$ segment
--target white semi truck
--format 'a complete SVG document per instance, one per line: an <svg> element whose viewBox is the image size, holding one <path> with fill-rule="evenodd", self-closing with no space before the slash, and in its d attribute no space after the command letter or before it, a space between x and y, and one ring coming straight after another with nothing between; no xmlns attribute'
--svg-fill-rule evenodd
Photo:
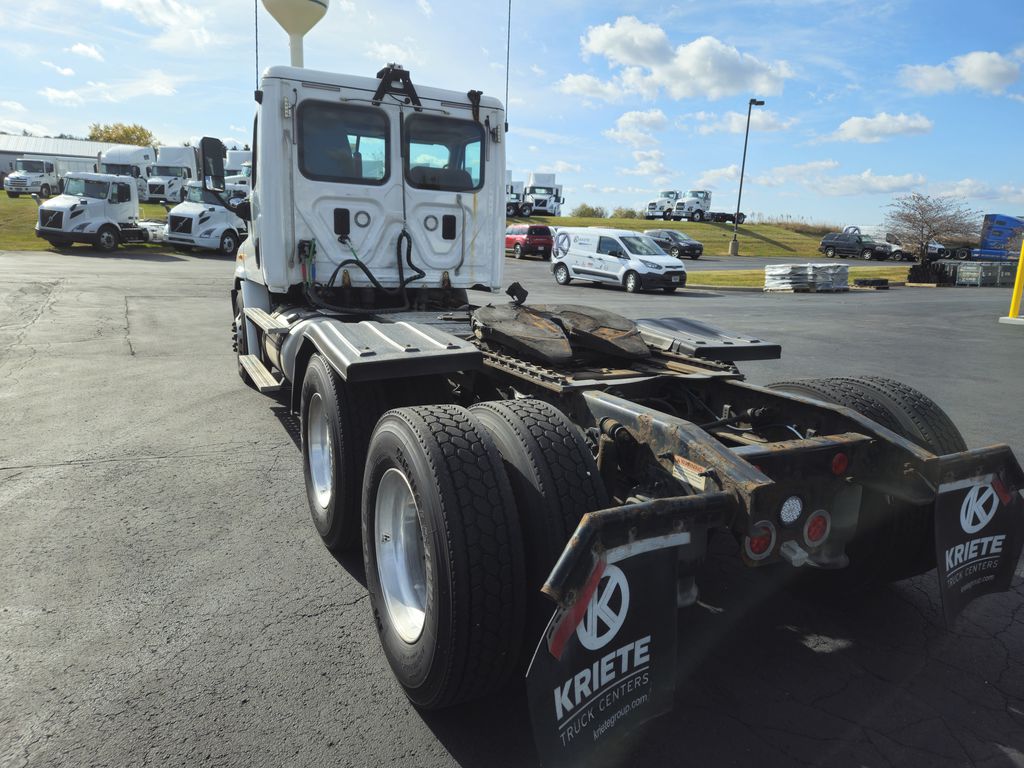
<svg viewBox="0 0 1024 768"><path fill-rule="evenodd" d="M529 177L524 191L522 209L527 209L533 214L538 215L561 216L561 205L565 203L562 194L562 186L556 183L556 175L552 173L531 173Z"/></svg>
<svg viewBox="0 0 1024 768"><path fill-rule="evenodd" d="M243 168L246 164L251 165L253 151L247 150L227 150L225 162L225 176L228 177L241 175L244 173Z"/></svg>
<svg viewBox="0 0 1024 768"><path fill-rule="evenodd" d="M141 221L137 186L134 177L71 171L64 179L64 190L62 194L39 205L35 234L55 246L65 247L75 243L87 243L104 252L114 251L121 243L144 243L163 240L164 221Z"/></svg>
<svg viewBox="0 0 1024 768"><path fill-rule="evenodd" d="M186 199L186 187L191 180L197 178L198 164L197 148L191 147L177 147L159 146L156 151L156 161L147 180L147 191L145 200L151 202L167 201L182 202Z"/></svg>
<svg viewBox="0 0 1024 768"><path fill-rule="evenodd" d="M649 202L643 212L645 219L683 220L699 222L707 221L716 222L736 222L742 225L745 221L745 216L742 212L738 216L733 212L715 211L711 209L712 192L708 190L691 190L683 192L676 190L667 190L659 193L658 198Z"/></svg>
<svg viewBox="0 0 1024 768"><path fill-rule="evenodd" d="M512 176L512 172L506 170L506 217L518 216L529 217L532 213L532 205L524 201L524 192L525 184L521 181L513 181Z"/></svg>
<svg viewBox="0 0 1024 768"><path fill-rule="evenodd" d="M195 249L218 251L233 256L247 235L247 223L236 215L228 203L232 197L246 197L246 192L236 192L229 187L223 194L203 189L199 181L188 182L186 200L169 210L166 228L166 239L177 250L187 251Z"/></svg>
<svg viewBox="0 0 1024 768"><path fill-rule="evenodd" d="M500 101L477 90L446 90L414 84L408 71L390 64L372 78L301 69L301 38L328 9L325 0L263 0L292 37L292 67L269 67L259 82L252 195L235 210L251 227L239 252L231 297L238 368L245 382L263 392L279 391L298 418L306 494L314 527L330 551L361 550L373 624L394 675L414 705L434 709L497 693L524 668L531 721L542 764L594 764L594 752L621 754L630 728L673 708L679 608L695 605L710 529L736 540L735 556L776 585L798 567L823 588L853 589L925 572L936 566L935 551L966 551L958 520L969 503L985 499L986 535L1003 530L998 559L964 589L961 575L940 570L939 589L947 618L984 592L1008 590L1021 551L1024 471L1006 445L970 450L943 412L922 393L887 379L853 377L755 386L745 382L733 361L778 358L778 344L726 333L685 318L634 321L592 306L526 304L527 290L509 285L510 303L469 304L467 289L495 292L502 285L506 116ZM223 144L203 138L203 186L223 191Z"/></svg>
<svg viewBox="0 0 1024 768"><path fill-rule="evenodd" d="M98 172L105 174L128 176L135 179L139 200L146 201L149 195L148 180L152 173L152 167L156 161L157 153L155 148L130 145L116 145L98 154Z"/></svg>
<svg viewBox="0 0 1024 768"><path fill-rule="evenodd" d="M4 179L4 188L8 197L16 198L23 194L36 194L44 198L60 191L61 179L70 171L95 171L94 161L87 159L70 158L47 156L26 156L15 160L15 170Z"/></svg>

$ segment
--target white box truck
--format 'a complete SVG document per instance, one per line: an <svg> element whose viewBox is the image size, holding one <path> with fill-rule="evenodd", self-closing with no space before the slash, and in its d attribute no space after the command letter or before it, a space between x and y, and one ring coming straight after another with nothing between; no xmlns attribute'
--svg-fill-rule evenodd
<svg viewBox="0 0 1024 768"><path fill-rule="evenodd" d="M186 184L197 177L197 150L193 147L168 147L162 146L157 148L156 162L152 167L152 175L148 176L146 201L157 202L164 200L171 202L184 202L186 195Z"/></svg>
<svg viewBox="0 0 1024 768"><path fill-rule="evenodd" d="M525 184L521 181L513 181L511 172L506 170L506 217L520 216L529 217L532 212L532 206L526 205L524 198L524 192Z"/></svg>
<svg viewBox="0 0 1024 768"><path fill-rule="evenodd" d="M9 198L16 198L23 194L36 194L44 198L60 191L61 179L70 171L95 171L95 163L90 159L56 157L50 156L26 156L15 160L15 170L4 179L4 188Z"/></svg>
<svg viewBox="0 0 1024 768"><path fill-rule="evenodd" d="M248 150L227 150L224 166L224 172L226 177L241 175L244 173L243 167L247 162L251 167L252 151Z"/></svg>
<svg viewBox="0 0 1024 768"><path fill-rule="evenodd" d="M130 145L116 145L98 154L98 172L104 174L127 176L134 178L136 182L138 196L140 200L148 200L148 179L152 174L152 167L156 160L157 153L155 148Z"/></svg>
<svg viewBox="0 0 1024 768"><path fill-rule="evenodd" d="M163 239L164 222L140 220L138 189L135 177L81 172L72 172L66 175L63 194L39 204L35 235L55 246L65 247L77 242L90 244L105 252L113 251L121 243L144 243Z"/></svg>
<svg viewBox="0 0 1024 768"><path fill-rule="evenodd" d="M562 186L557 184L555 173L530 173L524 192L523 210L529 210L532 214L556 216L561 216L561 206L564 202L562 195Z"/></svg>

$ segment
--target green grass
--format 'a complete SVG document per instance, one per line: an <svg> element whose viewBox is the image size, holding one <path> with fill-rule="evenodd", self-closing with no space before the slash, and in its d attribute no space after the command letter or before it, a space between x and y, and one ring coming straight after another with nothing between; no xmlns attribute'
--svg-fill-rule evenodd
<svg viewBox="0 0 1024 768"><path fill-rule="evenodd" d="M545 224L557 227L579 227L596 226L637 231L652 229L676 229L703 243L707 255L726 255L733 235L732 224L716 223L667 222L660 220L628 219L605 219L570 217L533 217L529 219L509 218L508 223L522 223ZM787 227L768 224L749 224L738 227L738 237L741 256L774 257L792 259L821 257L817 250L820 240L820 236L795 231Z"/></svg>
<svg viewBox="0 0 1024 768"><path fill-rule="evenodd" d="M734 270L696 271L688 270L687 279L688 285L702 285L720 287L764 287L764 270ZM906 280L909 266L894 266L855 266L849 268L849 279L851 286L855 279L866 278L884 278L892 282L902 282Z"/></svg>
<svg viewBox="0 0 1024 768"><path fill-rule="evenodd" d="M37 220L37 205L31 197L23 196L16 198L8 198L6 194L0 193L0 250L43 251L52 249L48 242L35 236L34 227ZM167 212L159 204L141 204L139 213L143 219L165 221ZM160 245L131 244L129 248L160 248Z"/></svg>

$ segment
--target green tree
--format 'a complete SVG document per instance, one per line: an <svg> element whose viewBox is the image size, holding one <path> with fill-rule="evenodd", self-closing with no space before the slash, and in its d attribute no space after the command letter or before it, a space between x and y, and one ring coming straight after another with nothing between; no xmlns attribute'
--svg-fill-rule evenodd
<svg viewBox="0 0 1024 768"><path fill-rule="evenodd" d="M101 124L90 124L88 139L94 141L141 146L153 146L159 143L151 131L138 124L127 124L123 123Z"/></svg>
<svg viewBox="0 0 1024 768"><path fill-rule="evenodd" d="M583 203L576 206L571 212L571 216L585 218L607 218L607 211L601 207Z"/></svg>
<svg viewBox="0 0 1024 768"><path fill-rule="evenodd" d="M617 207L612 211L611 218L631 219L635 219L639 218L639 215L635 209L627 207Z"/></svg>

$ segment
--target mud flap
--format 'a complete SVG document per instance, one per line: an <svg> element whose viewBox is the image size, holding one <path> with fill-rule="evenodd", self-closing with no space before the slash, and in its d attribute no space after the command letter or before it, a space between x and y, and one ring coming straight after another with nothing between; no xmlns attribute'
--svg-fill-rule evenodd
<svg viewBox="0 0 1024 768"><path fill-rule="evenodd" d="M935 504L935 528L937 571L944 614L948 626L952 625L959 613L972 601L980 596L1009 589L1024 545L1024 502L1019 491L1009 487L999 474L985 474L940 485Z"/></svg>
<svg viewBox="0 0 1024 768"><path fill-rule="evenodd" d="M671 710L673 703L677 641L676 574L677 548L691 543L691 533L681 532L610 549L596 562L578 598L569 608L557 608L537 648L527 674L527 689L532 727L541 762L544 766L593 766L615 761L614 756L622 753L624 737L639 724Z"/></svg>

